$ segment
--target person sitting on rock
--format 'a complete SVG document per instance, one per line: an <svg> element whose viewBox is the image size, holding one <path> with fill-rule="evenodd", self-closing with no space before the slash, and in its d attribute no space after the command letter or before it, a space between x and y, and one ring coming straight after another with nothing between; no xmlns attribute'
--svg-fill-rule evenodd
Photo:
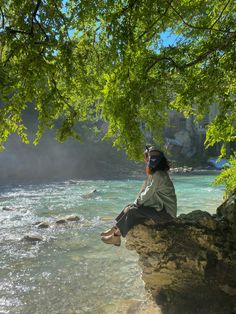
<svg viewBox="0 0 236 314"><path fill-rule="evenodd" d="M168 174L169 166L168 162L163 152L153 146L146 146L146 149L144 153L146 164L146 170L147 178L142 187L134 203L127 205L115 219L117 224L110 229L101 233L101 240L105 243L120 246L121 242L121 236L125 237L130 229L134 226L143 222L148 219L152 219L157 223L169 221L176 217L177 211L177 201L174 186Z"/></svg>

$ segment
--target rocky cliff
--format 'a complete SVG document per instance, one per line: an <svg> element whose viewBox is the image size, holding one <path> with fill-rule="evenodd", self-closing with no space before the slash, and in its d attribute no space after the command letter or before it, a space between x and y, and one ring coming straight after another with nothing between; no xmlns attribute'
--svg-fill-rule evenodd
<svg viewBox="0 0 236 314"><path fill-rule="evenodd" d="M127 236L126 245L128 249L136 250L139 255L139 260L142 271L142 276L148 290L150 290L156 302L161 308L163 313L174 314L197 313L206 314L223 314L236 313L236 191L217 209L217 213L213 216L206 212L202 211L195 211L185 215L181 215L176 219L170 222L163 222L157 225L148 220L146 224L134 227Z"/></svg>

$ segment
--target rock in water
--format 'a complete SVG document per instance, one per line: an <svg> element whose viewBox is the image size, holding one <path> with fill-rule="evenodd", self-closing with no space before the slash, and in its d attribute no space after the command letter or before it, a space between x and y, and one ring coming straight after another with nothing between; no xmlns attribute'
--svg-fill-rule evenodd
<svg viewBox="0 0 236 314"><path fill-rule="evenodd" d="M80 217L76 215L70 215L66 217L65 216L65 220L70 221L79 221L80 219Z"/></svg>
<svg viewBox="0 0 236 314"><path fill-rule="evenodd" d="M14 211L15 209L11 207L5 206L7 207L2 207L2 210L5 211Z"/></svg>
<svg viewBox="0 0 236 314"><path fill-rule="evenodd" d="M39 228L49 228L50 226L48 222L41 222L36 226Z"/></svg>
<svg viewBox="0 0 236 314"><path fill-rule="evenodd" d="M40 235L32 234L28 234L30 235L25 235L23 238L23 240L30 242L36 242L43 241L43 239Z"/></svg>
<svg viewBox="0 0 236 314"><path fill-rule="evenodd" d="M95 188L94 190L88 193L83 194L81 197L86 199L89 198L90 198L96 195L97 191Z"/></svg>
<svg viewBox="0 0 236 314"><path fill-rule="evenodd" d="M142 276L148 290L150 290L158 305L162 307L163 313L174 314L196 313L209 314L235 313L236 307L235 289L236 285L236 247L234 239L234 230L231 219L222 220L216 215L212 216L206 212L197 211L181 216L174 220L161 225L138 225L128 232L126 239L126 245L128 249L136 250L139 255L139 263L142 269ZM232 217L231 211L229 216Z"/></svg>
<svg viewBox="0 0 236 314"><path fill-rule="evenodd" d="M61 219L56 220L56 224L63 224L67 223L67 220L65 218L61 218Z"/></svg>

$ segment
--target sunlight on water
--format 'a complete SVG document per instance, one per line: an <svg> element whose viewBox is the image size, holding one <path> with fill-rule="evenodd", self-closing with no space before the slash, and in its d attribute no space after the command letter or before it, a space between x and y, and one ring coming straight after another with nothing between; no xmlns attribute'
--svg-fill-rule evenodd
<svg viewBox="0 0 236 314"><path fill-rule="evenodd" d="M120 248L104 245L100 240L99 233L112 224L113 219L124 205L134 200L142 182L141 180L107 181L72 181L49 184L13 186L2 186L0 197L0 248L1 252L0 271L0 313L40 314L45 313L55 314L74 313L118 313L118 309L127 308L132 304L146 301L148 297L141 279L141 271L138 265L137 253L126 250L124 240ZM178 199L178 213L185 213L197 209L206 210L213 214L221 202L223 193L222 187L213 188L210 184L214 176L189 176L173 176ZM56 220L71 214L79 215L81 221L75 222L69 222L64 225L57 225ZM33 244L22 240L24 235L33 233L42 236L43 241ZM46 229L40 229L34 224L39 221L49 222L50 227ZM98 191L89 196L86 194L94 190ZM12 210L1 210L6 207Z"/></svg>

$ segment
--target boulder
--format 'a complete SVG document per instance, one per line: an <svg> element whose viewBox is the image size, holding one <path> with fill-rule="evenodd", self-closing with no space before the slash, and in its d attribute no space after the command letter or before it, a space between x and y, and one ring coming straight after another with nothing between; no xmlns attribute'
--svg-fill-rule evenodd
<svg viewBox="0 0 236 314"><path fill-rule="evenodd" d="M163 313L173 314L202 313L200 314L209 313L219 314L226 313L236 313L236 245L233 237L234 233L232 226L232 203L230 200L217 215L211 215L207 212L199 211L195 211L188 214L182 215L172 221L160 224L146 223L134 227L128 234L126 238L126 245L128 249L135 250L139 255L139 263L142 269L142 276L147 288L152 294L157 303L162 309ZM227 219L221 219L218 214L222 214L223 209L224 215L230 213Z"/></svg>

